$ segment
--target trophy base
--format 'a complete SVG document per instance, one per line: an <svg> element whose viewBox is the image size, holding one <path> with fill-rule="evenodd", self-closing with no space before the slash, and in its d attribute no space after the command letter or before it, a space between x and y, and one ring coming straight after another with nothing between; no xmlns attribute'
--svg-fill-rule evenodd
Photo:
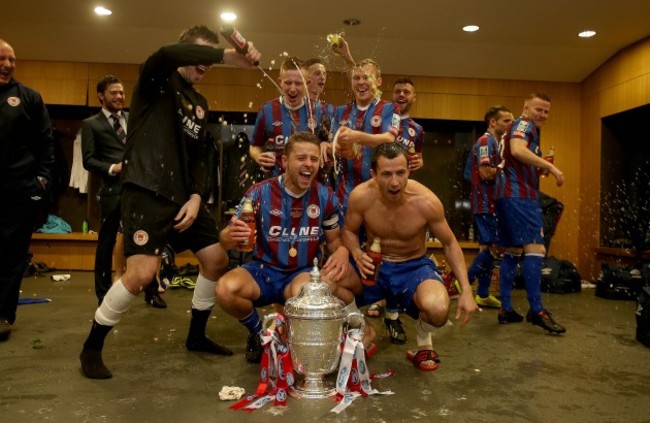
<svg viewBox="0 0 650 423"><path fill-rule="evenodd" d="M333 382L328 381L318 378L307 378L296 385L291 395L296 397L312 399L317 399L326 398L335 395L336 390Z"/></svg>

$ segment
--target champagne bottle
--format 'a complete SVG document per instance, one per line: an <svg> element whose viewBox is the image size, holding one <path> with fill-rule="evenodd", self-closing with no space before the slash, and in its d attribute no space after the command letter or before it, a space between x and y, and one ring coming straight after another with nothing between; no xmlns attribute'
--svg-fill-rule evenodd
<svg viewBox="0 0 650 423"><path fill-rule="evenodd" d="M223 25L220 29L220 33L232 46L238 53L242 55L246 55L248 51L249 46L247 41L233 26L227 25ZM259 67L259 62L255 62L254 65Z"/></svg>
<svg viewBox="0 0 650 423"><path fill-rule="evenodd" d="M246 197L242 208L242 212L240 216L240 220L244 221L248 225L251 230L251 232L248 239L239 243L238 250L242 252L251 252L255 243L255 236L256 226L255 215L251 199Z"/></svg>
<svg viewBox="0 0 650 423"><path fill-rule="evenodd" d="M374 269L373 274L365 278L362 278L362 282L364 285L371 286L376 285L378 278L382 262L381 244L381 240L379 237L375 237L371 246L367 254L373 261Z"/></svg>

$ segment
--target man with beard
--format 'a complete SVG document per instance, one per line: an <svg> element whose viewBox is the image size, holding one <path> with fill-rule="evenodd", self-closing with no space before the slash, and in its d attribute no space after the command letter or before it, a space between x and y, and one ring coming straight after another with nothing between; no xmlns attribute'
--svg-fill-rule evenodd
<svg viewBox="0 0 650 423"><path fill-rule="evenodd" d="M422 151L424 140L424 131L422 127L410 117L409 113L416 99L415 85L411 79L406 77L398 79L394 82L392 96L392 101L399 106L400 116L400 124L399 133L396 140L399 143L408 151L409 167L410 172L416 171L423 167Z"/></svg>
<svg viewBox="0 0 650 423"><path fill-rule="evenodd" d="M97 95L102 107L99 113L82 121L82 148L84 168L100 178L102 182L98 195L101 208L101 226L99 231L95 261L95 290L99 305L112 284L112 271L113 257L115 257L116 268L115 276L117 280L122 276L125 263L123 251L123 237L119 232L121 224L120 201L121 188L120 175L122 168L127 132L128 113L124 109L125 94L121 80L113 75L107 75L97 83ZM149 285L146 290L146 301L159 309L167 306L158 293L158 282Z"/></svg>

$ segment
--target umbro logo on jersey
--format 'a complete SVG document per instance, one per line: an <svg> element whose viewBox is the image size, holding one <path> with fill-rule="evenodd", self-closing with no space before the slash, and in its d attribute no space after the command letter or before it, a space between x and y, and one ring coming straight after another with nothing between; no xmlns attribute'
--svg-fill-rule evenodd
<svg viewBox="0 0 650 423"><path fill-rule="evenodd" d="M270 212L271 215L278 216L282 216L282 211L278 209L272 209Z"/></svg>
<svg viewBox="0 0 650 423"><path fill-rule="evenodd" d="M274 121L272 124L272 126L274 126L278 127L283 125L282 121Z"/></svg>

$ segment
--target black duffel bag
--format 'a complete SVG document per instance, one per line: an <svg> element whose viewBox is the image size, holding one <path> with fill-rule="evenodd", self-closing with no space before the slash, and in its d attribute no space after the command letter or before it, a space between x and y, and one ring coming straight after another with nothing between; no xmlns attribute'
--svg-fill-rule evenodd
<svg viewBox="0 0 650 423"><path fill-rule="evenodd" d="M630 266L616 264L604 263L601 266L601 272L597 284L595 292L596 296L607 299L620 300L627 300L634 301L641 292L644 283L644 279L640 270Z"/></svg>
<svg viewBox="0 0 650 423"><path fill-rule="evenodd" d="M637 302L636 318L637 322L636 339L641 343L647 347L650 347L650 287L647 286L642 288L641 292L637 298L638 304Z"/></svg>

